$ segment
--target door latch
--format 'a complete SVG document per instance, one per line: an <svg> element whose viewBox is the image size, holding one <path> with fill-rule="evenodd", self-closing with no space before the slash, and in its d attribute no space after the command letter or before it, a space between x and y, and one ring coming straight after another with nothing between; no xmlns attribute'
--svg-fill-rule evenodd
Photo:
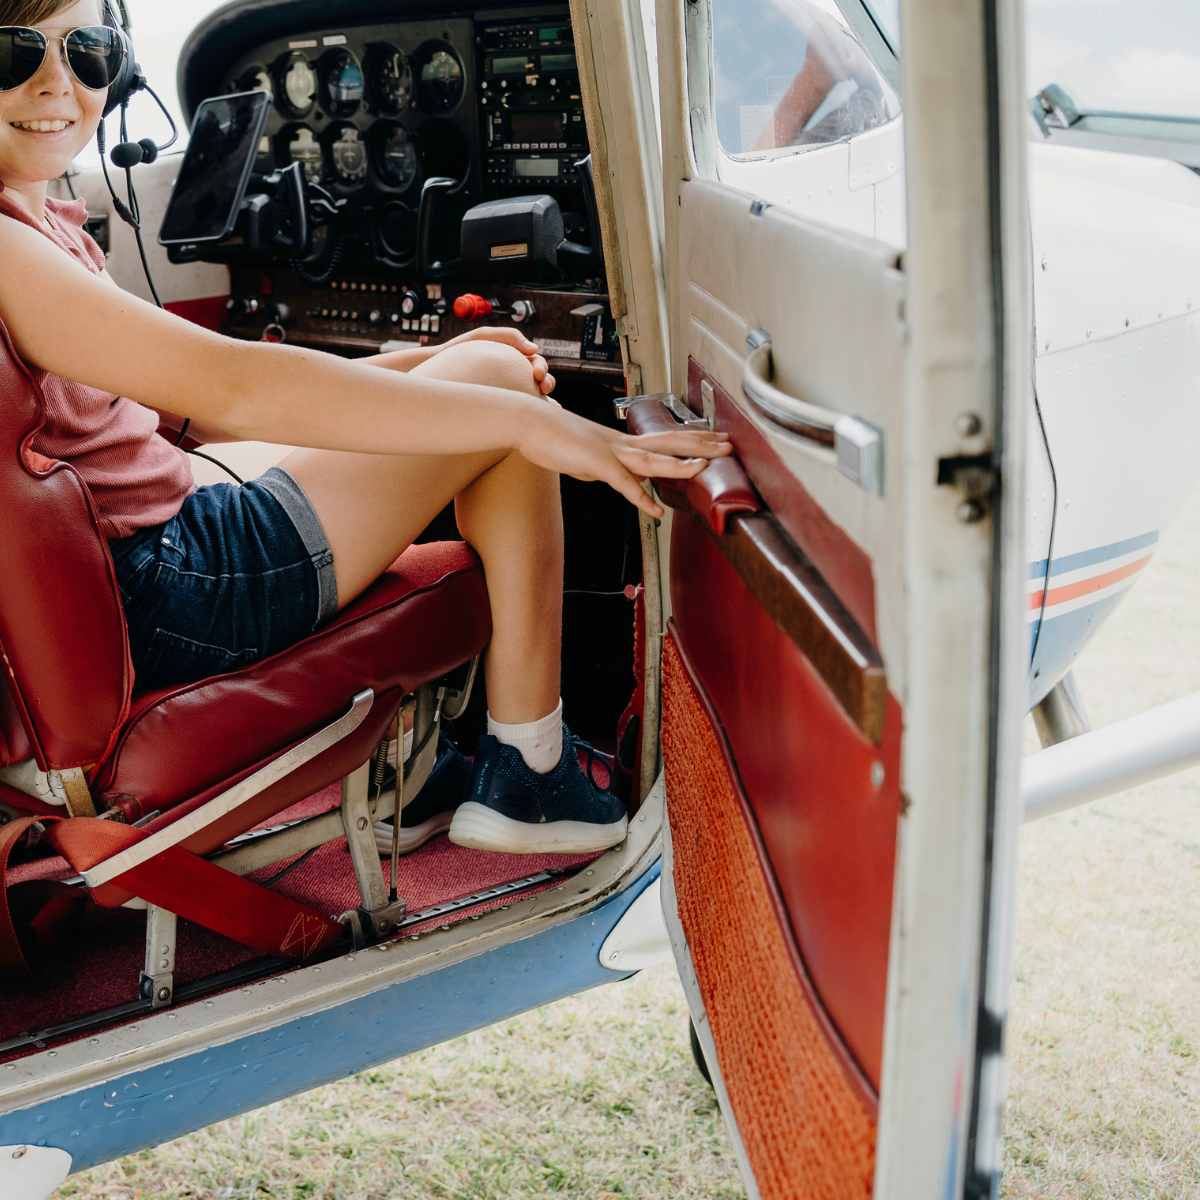
<svg viewBox="0 0 1200 1200"><path fill-rule="evenodd" d="M992 456L987 454L945 457L938 460L937 485L955 487L962 493L963 499L957 510L958 519L965 524L977 523L987 515L989 504L998 487L999 477Z"/></svg>

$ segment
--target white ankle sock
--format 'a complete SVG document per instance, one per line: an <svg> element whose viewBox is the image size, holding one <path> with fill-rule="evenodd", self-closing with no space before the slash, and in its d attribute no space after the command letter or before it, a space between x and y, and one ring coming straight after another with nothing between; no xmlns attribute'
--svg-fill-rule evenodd
<svg viewBox="0 0 1200 1200"><path fill-rule="evenodd" d="M495 721L489 712L487 720L487 731L496 737L499 742L517 748L530 769L539 773L547 773L559 764L562 753L562 704L561 699L554 711L538 720L517 724L502 724Z"/></svg>
<svg viewBox="0 0 1200 1200"><path fill-rule="evenodd" d="M403 736L404 748L404 759L406 763L411 756L413 747L414 735L414 730L406 730ZM388 764L394 768L397 766L397 739L391 739L389 745L387 760Z"/></svg>

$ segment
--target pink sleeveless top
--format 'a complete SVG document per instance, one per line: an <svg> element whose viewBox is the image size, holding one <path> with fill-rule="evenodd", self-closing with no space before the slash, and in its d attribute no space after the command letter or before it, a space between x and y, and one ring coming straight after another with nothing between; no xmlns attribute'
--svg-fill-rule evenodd
<svg viewBox="0 0 1200 1200"><path fill-rule="evenodd" d="M94 389L31 366L30 372L43 391L46 419L31 448L46 457L71 463L86 483L98 508L102 533L109 540L125 537L138 530L164 523L177 514L185 498L196 489L185 453L157 435L158 414L132 400ZM65 202L47 198L45 206L56 228L37 222L23 207L6 197L0 183L0 214L20 221L38 230L93 274L102 274L105 255L83 228L86 215L86 201Z"/></svg>

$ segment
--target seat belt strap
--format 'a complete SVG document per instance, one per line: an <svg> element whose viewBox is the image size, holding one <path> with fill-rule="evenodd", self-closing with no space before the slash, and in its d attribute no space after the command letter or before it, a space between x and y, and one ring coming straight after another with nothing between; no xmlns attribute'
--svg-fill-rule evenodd
<svg viewBox="0 0 1200 1200"><path fill-rule="evenodd" d="M0 979L30 976L42 958L64 946L76 929L87 897L84 891L59 882L39 880L20 883L9 889L6 885L9 858L12 850L31 827L45 821L60 818L35 817L16 818L0 829Z"/></svg>
<svg viewBox="0 0 1200 1200"><path fill-rule="evenodd" d="M110 881L112 886L266 954L306 959L332 944L344 932L342 924L300 903L251 882L178 847L172 847ZM14 821L0 831L0 870L6 877L8 856L17 840L31 825L41 822L47 841L65 857L75 871L81 872L138 842L144 836L140 830L108 820L82 818L66 819L41 817ZM70 915L64 910L53 927L41 910L16 917L15 909L28 910L29 883L4 888L0 898L0 973L29 973L23 946L46 942L42 949L52 949L51 942L60 938ZM85 896L83 889L59 884L46 900L62 909L67 898L60 889Z"/></svg>

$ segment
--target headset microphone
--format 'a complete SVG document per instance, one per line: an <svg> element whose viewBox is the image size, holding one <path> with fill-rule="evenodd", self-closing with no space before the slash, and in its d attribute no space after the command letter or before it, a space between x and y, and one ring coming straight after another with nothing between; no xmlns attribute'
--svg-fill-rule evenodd
<svg viewBox="0 0 1200 1200"><path fill-rule="evenodd" d="M114 147L109 156L111 162L120 169L130 169L138 164L155 162L160 149L155 142L148 137L137 142L123 142Z"/></svg>

